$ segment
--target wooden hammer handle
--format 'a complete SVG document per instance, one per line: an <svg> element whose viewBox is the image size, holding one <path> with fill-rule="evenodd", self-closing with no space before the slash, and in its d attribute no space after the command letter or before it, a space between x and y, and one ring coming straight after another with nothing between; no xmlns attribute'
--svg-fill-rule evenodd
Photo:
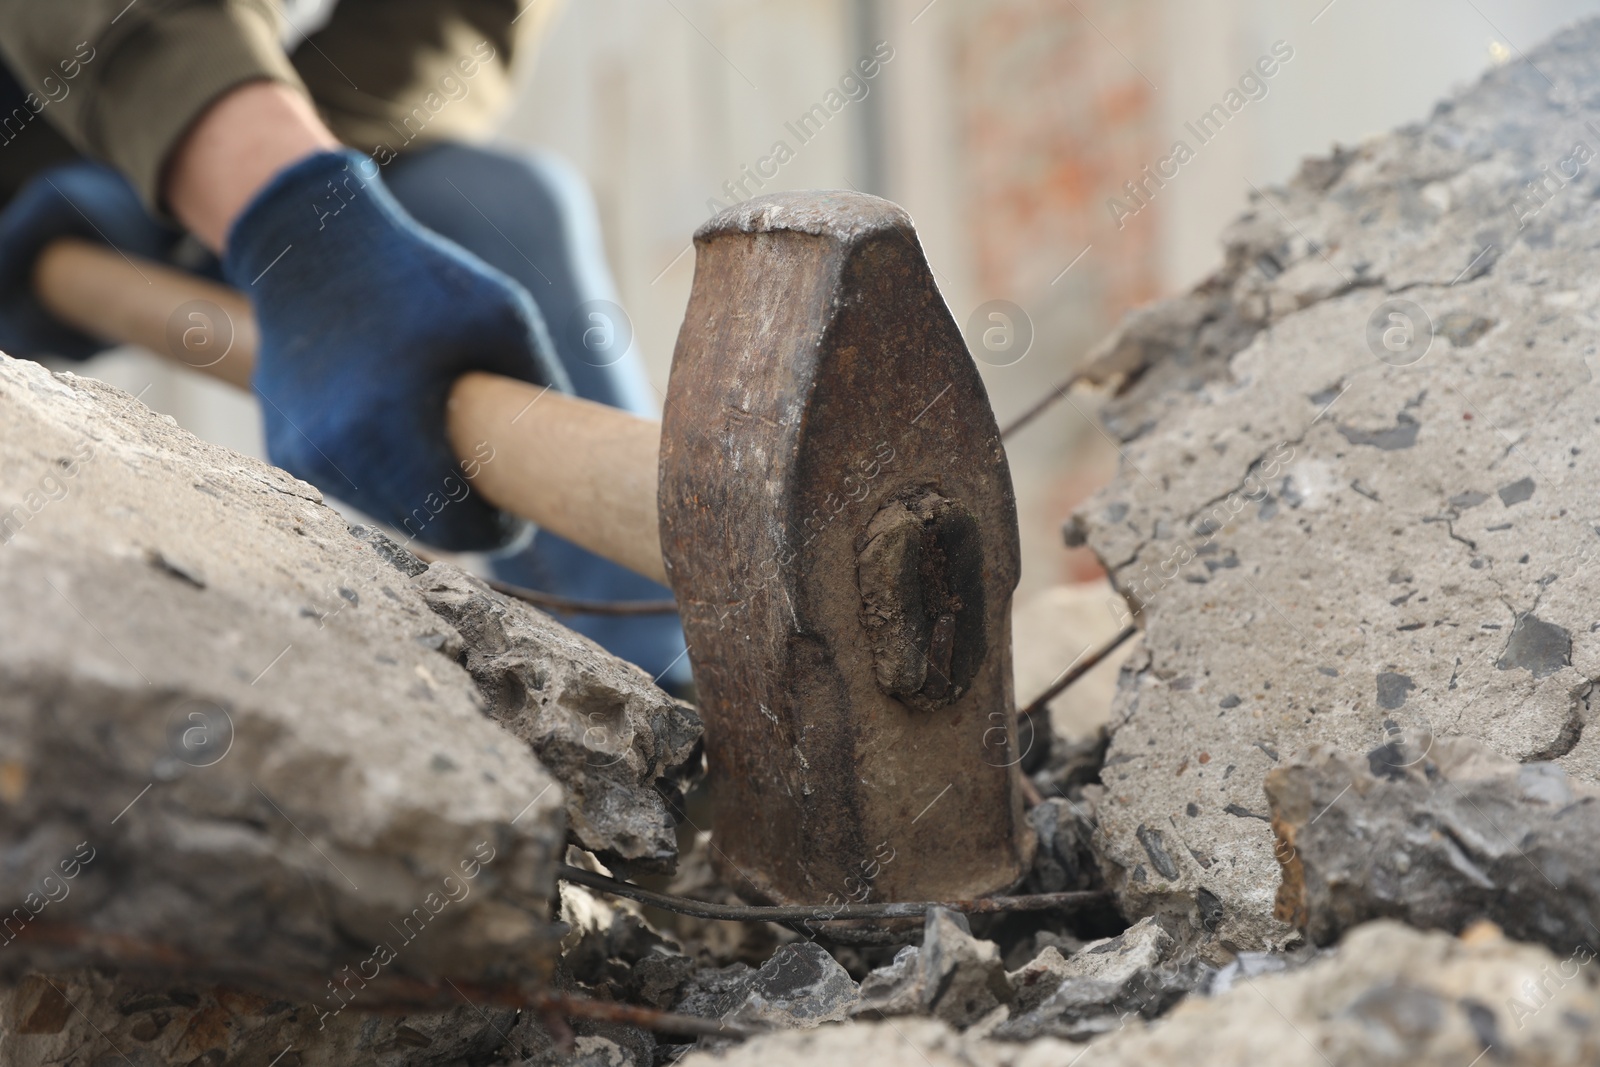
<svg viewBox="0 0 1600 1067"><path fill-rule="evenodd" d="M497 375L469 372L454 383L446 403L448 433L458 457L478 470L471 484L487 500L646 577L665 581L658 529L657 478L661 424L619 410ZM241 388L248 388L259 337L248 300L238 291L159 264L130 257L105 246L74 239L58 239L42 252L35 266L34 285L41 302L54 316L93 336L115 343L135 344ZM421 516L429 515L424 501L418 501Z"/></svg>

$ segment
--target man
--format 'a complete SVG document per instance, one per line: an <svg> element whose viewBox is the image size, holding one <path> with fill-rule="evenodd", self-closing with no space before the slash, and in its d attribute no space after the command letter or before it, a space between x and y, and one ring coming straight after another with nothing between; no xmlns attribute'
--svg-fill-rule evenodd
<svg viewBox="0 0 1600 1067"><path fill-rule="evenodd" d="M341 0L289 25L277 0L0 0L0 196L0 348L12 356L86 358L105 346L51 319L30 294L31 265L40 250L58 236L84 237L219 277L247 293L262 332L255 376L271 461L426 543L453 550L500 551L516 545L523 525L472 495L418 524L419 507L458 472L444 430L443 404L451 381L467 370L494 371L649 415L655 404L621 322L607 321L614 299L592 204L572 170L547 157L473 146L508 94L512 61L553 5L547 0ZM532 547L495 563L500 578L587 599L653 599L667 591L552 535L539 534ZM675 619L580 617L563 620L655 674L672 669L669 683L687 679Z"/></svg>

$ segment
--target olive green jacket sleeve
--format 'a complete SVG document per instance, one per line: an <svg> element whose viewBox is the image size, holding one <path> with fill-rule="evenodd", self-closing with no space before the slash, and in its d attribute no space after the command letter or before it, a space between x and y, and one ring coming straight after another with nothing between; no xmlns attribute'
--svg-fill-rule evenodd
<svg viewBox="0 0 1600 1067"><path fill-rule="evenodd" d="M289 30L292 61L284 46L279 4L272 0L0 0L0 55L29 95L25 111L41 116L79 152L104 160L126 173L147 203L158 210L162 174L172 148L210 103L232 88L249 81L274 80L308 92L339 139L380 157L433 140L481 135L510 91L510 67L517 41L537 31L555 5L548 0L342 0L325 26L303 39ZM29 135L10 141L0 131L0 172L48 160L50 135L34 130L31 145L12 153Z"/></svg>
<svg viewBox="0 0 1600 1067"><path fill-rule="evenodd" d="M206 107L221 94L244 82L265 79L301 84L280 43L278 22L271 0L42 0L0 0L0 54L29 95L26 108L35 109L81 153L105 160L124 172L151 206L157 203L160 177L171 148Z"/></svg>
<svg viewBox="0 0 1600 1067"><path fill-rule="evenodd" d="M345 143L374 155L381 164L406 148L437 140L474 138L488 130L510 96L512 63L521 45L534 39L557 5L551 0L342 0L327 25L293 50L293 62L331 130Z"/></svg>

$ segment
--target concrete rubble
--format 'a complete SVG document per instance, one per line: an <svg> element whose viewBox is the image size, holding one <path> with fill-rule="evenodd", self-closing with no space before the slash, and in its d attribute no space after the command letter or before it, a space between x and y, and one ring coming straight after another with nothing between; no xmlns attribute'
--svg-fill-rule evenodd
<svg viewBox="0 0 1600 1067"><path fill-rule="evenodd" d="M1053 1067L1076 1062L1097 1067L1129 1067L1152 1064L1270 1064L1281 1067L1462 1067L1475 1061L1563 1067L1592 1063L1600 1054L1600 987L1587 959L1557 956L1542 947L1511 941L1486 923L1459 938L1381 920L1350 931L1336 952L1293 970L1242 980L1216 997L1190 997L1153 1023L1126 1014L1120 1028L1086 1045L1047 1036L1027 1043L1003 1042L983 1030L956 1031L937 1019L902 1019L758 1036L721 1056L700 1051L679 1061L682 1067L809 1067L817 1063L870 1063L880 1067Z"/></svg>
<svg viewBox="0 0 1600 1067"><path fill-rule="evenodd" d="M1175 940L1152 919L1143 920L1117 936L1079 945L1066 956L1055 946L1045 947L1020 968L1007 973L997 943L974 937L964 916L938 908L928 914L921 943L900 949L891 963L868 974L860 985L860 1000L851 1013L860 1018L931 1016L958 1030L974 1029L1000 1040L1030 1041L1047 1035L1079 1039L1121 1028L1128 1016L1155 1017L1190 992L1205 988L1212 969L1181 951Z"/></svg>
<svg viewBox="0 0 1600 1067"><path fill-rule="evenodd" d="M814 942L802 941L783 946L757 969L740 962L715 970L702 970L689 981L676 1010L685 1014L716 1019L731 1026L758 1029L811 1029L823 1023L844 1020L858 1001L857 984L827 950Z"/></svg>
<svg viewBox="0 0 1600 1067"><path fill-rule="evenodd" d="M1039 845L1030 874L1023 885L1028 892L1043 893L1096 889L1099 878L1091 842L1095 828L1094 813L1101 790L1091 787L1074 799L1063 796L1047 798L1028 812L1028 820L1038 836Z"/></svg>
<svg viewBox="0 0 1600 1067"><path fill-rule="evenodd" d="M696 964L673 938L657 931L629 901L608 901L576 885L561 885L561 918L569 930L562 943L562 963L564 971L594 994L609 999L667 1010L679 1000L682 988L696 972Z"/></svg>
<svg viewBox="0 0 1600 1067"><path fill-rule="evenodd" d="M927 914L921 944L900 949L889 966L874 971L863 980L857 1014L885 1016L912 1014L931 1015L957 1028L965 1028L990 1015L1012 997L998 945L973 937L967 917L938 907Z"/></svg>
<svg viewBox="0 0 1600 1067"><path fill-rule="evenodd" d="M1083 1041L1094 1035L1122 1028L1129 1017L1155 1018L1196 988L1203 988L1211 970L1192 956L1182 959L1173 938L1153 918L1146 918L1116 937L1089 944L1066 959L1055 949L1047 949L1021 970L1007 976L1016 994L1010 1017L993 1032L998 1039L1027 1041L1046 1035Z"/></svg>
<svg viewBox="0 0 1600 1067"><path fill-rule="evenodd" d="M1195 292L1132 317L1101 351L1104 364L1137 380L1107 413L1126 454L1120 476L1079 511L1067 533L1095 548L1146 628L1115 699L1095 844L1108 880L1131 918L1158 914L1230 951L1282 948L1299 935L1272 915L1279 874L1263 787L1266 775L1321 743L1358 755L1393 741L1459 734L1517 761L1553 760L1578 782L1600 779L1600 734L1588 733L1590 685L1600 672L1597 482L1600 478L1594 384L1600 327L1591 314L1600 250L1595 168L1573 163L1538 191L1560 162L1600 152L1600 123L1586 110L1600 88L1600 24L1588 22L1487 75L1420 123L1307 163L1285 189L1269 189L1228 232L1225 268Z"/></svg>

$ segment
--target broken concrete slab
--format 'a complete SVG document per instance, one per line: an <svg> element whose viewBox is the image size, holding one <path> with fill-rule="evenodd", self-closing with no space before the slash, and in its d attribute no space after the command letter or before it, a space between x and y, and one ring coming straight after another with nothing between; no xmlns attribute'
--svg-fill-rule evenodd
<svg viewBox="0 0 1600 1067"><path fill-rule="evenodd" d="M934 1019L863 1021L806 1032L761 1035L719 1055L699 1051L679 1061L685 1067L809 1067L818 1062L869 1062L878 1067L1050 1067L1075 1062L1105 1067L1176 1063L1207 1067L1268 1063L1288 1067L1460 1067L1477 1061L1575 1067L1600 1058L1600 995L1594 968L1536 946L1510 941L1486 923L1460 938L1381 920L1354 929L1337 950L1289 972L1242 978L1218 997L1188 997L1165 1016L1147 1023L1129 1016L1124 1027L1084 1045L1047 1037L1024 1044L1001 1042L981 1034L956 1032Z"/></svg>
<svg viewBox="0 0 1600 1067"><path fill-rule="evenodd" d="M825 950L814 942L802 941L783 947L755 973L738 1003L720 1016L728 1023L756 1030L779 1028L808 1028L845 1019L858 1000L857 986L846 970Z"/></svg>
<svg viewBox="0 0 1600 1067"><path fill-rule="evenodd" d="M1131 916L1162 914L1237 951L1283 946L1297 934L1271 917L1278 872L1261 787L1266 773L1318 741L1363 753L1392 735L1463 734L1518 760L1554 759L1580 780L1600 778L1600 734L1586 733L1589 685L1600 675L1600 642L1595 623L1600 518L1591 489L1600 475L1592 358L1600 343L1586 280L1600 268L1600 218L1591 209L1589 169L1539 203L1525 184L1581 145L1600 150L1600 131L1575 103L1600 89L1591 51L1600 45L1600 23L1587 22L1439 106L1429 120L1307 165L1286 188L1268 190L1228 236L1228 266L1194 294L1131 321L1107 349L1135 363L1155 353L1142 383L1114 405L1109 418L1127 440L1124 471L1075 516L1075 533L1093 545L1146 627L1116 700L1097 842L1108 880Z"/></svg>
<svg viewBox="0 0 1600 1067"><path fill-rule="evenodd" d="M875 1016L930 1014L960 1029L973 1025L1012 999L998 945L973 937L967 917L944 908L933 908L926 914L922 944L901 949L890 965L872 972L861 982L861 1000L853 1014Z"/></svg>
<svg viewBox="0 0 1600 1067"><path fill-rule="evenodd" d="M1129 1018L1154 1018L1195 989L1203 988L1213 970L1191 956L1181 957L1173 937L1152 918L1146 918L1118 936L1095 942L1066 958L1052 948L1018 971L1006 976L1014 991L1012 1016L991 1034L998 1040L1030 1041L1045 1035L1080 1041L1123 1027Z"/></svg>
<svg viewBox="0 0 1600 1067"><path fill-rule="evenodd" d="M93 381L0 356L0 630L0 772L1 900L7 909L0 977L62 972L86 964L180 971L188 982L213 979L299 990L330 1014L344 1007L459 999L447 986L513 988L545 974L556 942L543 912L565 837L562 788L518 738L489 719L477 683L458 663L464 640L411 582L421 564L368 530L356 536L313 488L269 466L200 442L125 394ZM660 753L682 746L676 737L650 741Z"/></svg>
<svg viewBox="0 0 1600 1067"><path fill-rule="evenodd" d="M690 773L689 762L698 757L701 725L693 709L658 689L641 669L608 655L599 646L528 605L491 591L483 582L450 563L436 563L415 580L427 605L462 634L464 665L487 700L490 714L528 744L565 789L570 832L574 841L623 875L644 871L669 872L677 860L676 824L668 805L678 801L676 781Z"/></svg>
<svg viewBox="0 0 1600 1067"><path fill-rule="evenodd" d="M1419 927L1457 931L1486 918L1519 939L1541 942L1562 956L1582 950L1592 957L1600 940L1600 863L1593 845L1600 837L1600 788L1572 781L1556 763L1517 763L1464 738L1438 738L1424 751L1395 743L1355 757L1322 751L1268 774L1266 784L1284 877L1277 898L1277 917L1306 931L1316 945L1332 944L1347 929L1374 918L1397 918Z"/></svg>
<svg viewBox="0 0 1600 1067"><path fill-rule="evenodd" d="M858 1002L857 984L833 956L813 941L787 943L757 969L742 963L701 971L686 982L683 996L675 1010L683 1014L717 1019L730 1026L757 1030L811 1028L846 1018ZM722 1039L701 1039L703 1043L717 1048L726 1043Z"/></svg>

